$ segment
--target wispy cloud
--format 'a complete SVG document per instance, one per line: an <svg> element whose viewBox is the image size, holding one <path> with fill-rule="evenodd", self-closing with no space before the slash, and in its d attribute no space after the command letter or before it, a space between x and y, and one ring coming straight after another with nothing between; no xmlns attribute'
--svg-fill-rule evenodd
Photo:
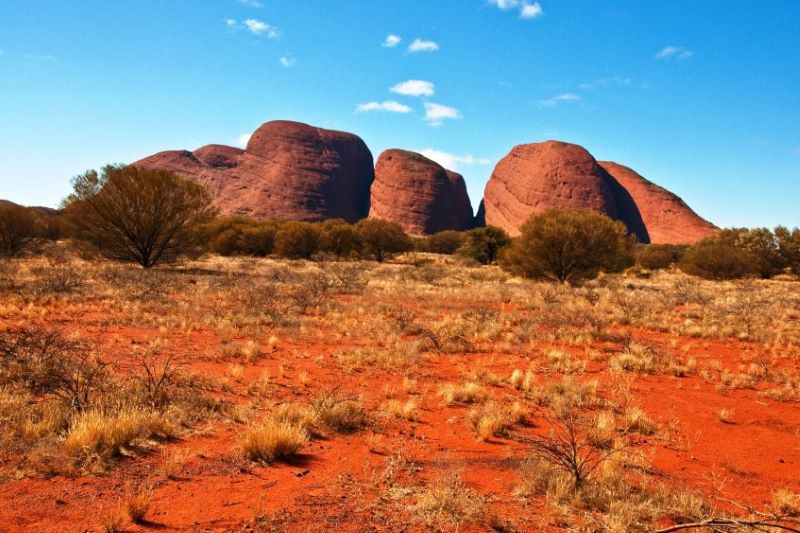
<svg viewBox="0 0 800 533"><path fill-rule="evenodd" d="M280 34L278 28L258 19L250 18L240 22L233 18L229 18L225 20L226 28L237 31L242 30L258 36L264 35L271 39L278 39Z"/></svg>
<svg viewBox="0 0 800 533"><path fill-rule="evenodd" d="M611 87L628 87L632 85L633 81L630 77L614 76L597 79L589 83L584 83L580 85L580 88L590 90Z"/></svg>
<svg viewBox="0 0 800 533"><path fill-rule="evenodd" d="M236 0L241 4L249 7L258 8L262 8L263 4L258 0Z"/></svg>
<svg viewBox="0 0 800 533"><path fill-rule="evenodd" d="M408 46L408 51L412 53L425 52L431 52L438 51L440 47L436 42L429 40L425 40L417 38Z"/></svg>
<svg viewBox="0 0 800 533"><path fill-rule="evenodd" d="M279 58L279 63L282 67L286 68L290 68L294 67L297 63L297 59L285 56L284 56Z"/></svg>
<svg viewBox="0 0 800 533"><path fill-rule="evenodd" d="M427 102L424 104L426 113L425 115L425 119L431 126L441 126L444 120L453 120L463 118L461 113L457 108L435 103Z"/></svg>
<svg viewBox="0 0 800 533"><path fill-rule="evenodd" d="M573 93L562 93L564 94L557 95L547 99L541 100L538 102L540 106L547 107L554 107L561 103L573 103L581 101L580 95Z"/></svg>
<svg viewBox="0 0 800 533"><path fill-rule="evenodd" d="M240 135L239 135L236 140L235 145L242 148L245 148L250 139L251 135L250 133L244 133Z"/></svg>
<svg viewBox="0 0 800 533"><path fill-rule="evenodd" d="M380 112L403 113L409 113L413 111L411 107L396 101L388 101L380 102L375 101L367 103L359 104L356 109L356 112L360 113L367 112Z"/></svg>
<svg viewBox="0 0 800 533"><path fill-rule="evenodd" d="M655 56L656 59L667 60L675 60L680 61L685 60L693 56L693 52L690 50L682 46L666 46L658 52Z"/></svg>
<svg viewBox="0 0 800 533"><path fill-rule="evenodd" d="M413 96L417 97L424 96L433 96L435 92L435 88L432 82L421 80L409 80L398 84L397 84L390 89L391 92L407 96Z"/></svg>
<svg viewBox="0 0 800 533"><path fill-rule="evenodd" d="M35 61L52 61L56 60L56 56L51 54L31 53L25 53L22 58Z"/></svg>
<svg viewBox="0 0 800 533"><path fill-rule="evenodd" d="M525 0L489 0L489 3L504 11L519 9L521 19L534 19L540 17L544 14L543 9L538 1L532 3Z"/></svg>
<svg viewBox="0 0 800 533"><path fill-rule="evenodd" d="M395 34L388 34L381 46L387 48L393 48L402 42L402 38Z"/></svg>
<svg viewBox="0 0 800 533"><path fill-rule="evenodd" d="M448 170L458 171L461 165L469 166L478 165L487 165L491 164L491 159L476 157L470 154L460 155L429 148L428 149L420 150L419 153L432 160L438 163Z"/></svg>

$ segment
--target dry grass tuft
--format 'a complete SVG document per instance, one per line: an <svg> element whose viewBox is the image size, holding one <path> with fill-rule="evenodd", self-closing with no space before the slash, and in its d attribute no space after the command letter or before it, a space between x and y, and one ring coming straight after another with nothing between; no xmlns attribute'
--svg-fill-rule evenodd
<svg viewBox="0 0 800 533"><path fill-rule="evenodd" d="M442 386L439 391L439 395L442 396L445 405L450 406L458 404L471 404L484 402L487 398L487 393L483 390L481 386L473 382L467 382L461 385L453 384L447 384Z"/></svg>
<svg viewBox="0 0 800 533"><path fill-rule="evenodd" d="M247 457L254 461L269 463L295 455L309 440L308 432L302 427L285 422L267 421L266 423L247 428L240 437L241 449Z"/></svg>
<svg viewBox="0 0 800 533"><path fill-rule="evenodd" d="M125 495L124 502L125 508L130 519L137 524L144 522L152 500L152 490L148 488L141 488L130 492Z"/></svg>

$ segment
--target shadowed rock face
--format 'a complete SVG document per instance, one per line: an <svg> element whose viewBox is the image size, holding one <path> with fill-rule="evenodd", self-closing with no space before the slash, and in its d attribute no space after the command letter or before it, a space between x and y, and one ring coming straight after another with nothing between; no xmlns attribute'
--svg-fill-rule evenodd
<svg viewBox="0 0 800 533"><path fill-rule="evenodd" d="M245 150L221 145L207 145L193 152L183 151L162 152L136 162L136 166L171 170L206 185L213 196L215 204L223 214L246 214L265 219L318 221L333 218L342 218L352 223L368 215L370 188L374 175L372 155L362 140L353 134L317 128L297 122L273 121L262 125L251 137Z"/></svg>
<svg viewBox="0 0 800 533"><path fill-rule="evenodd" d="M388 220L398 223L410 234L429 234L447 230L466 230L472 227L472 209L463 177L459 174L445 169L437 163L415 152L393 149L381 153L376 166L375 180L372 186L370 217Z"/></svg>
<svg viewBox="0 0 800 533"><path fill-rule="evenodd" d="M716 227L696 214L681 198L667 190L649 181L631 169L613 162L598 162L628 194L638 211L651 243L666 244L694 243L712 235L717 231Z"/></svg>
<svg viewBox="0 0 800 533"><path fill-rule="evenodd" d="M593 209L625 223L629 231L644 243L688 243L695 242L713 233L716 228L699 217L676 196L652 184L631 170L612 163L598 163L587 150L577 145L554 141L517 146L498 163L486 187L484 199L476 221L503 228L513 236L519 234L519 228L532 215L554 208L584 208Z"/></svg>

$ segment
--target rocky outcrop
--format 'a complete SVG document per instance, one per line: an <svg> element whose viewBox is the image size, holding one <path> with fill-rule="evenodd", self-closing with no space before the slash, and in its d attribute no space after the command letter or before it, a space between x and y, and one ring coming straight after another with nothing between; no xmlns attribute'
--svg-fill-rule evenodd
<svg viewBox="0 0 800 533"><path fill-rule="evenodd" d="M136 162L137 166L170 170L200 182L208 187L220 212L224 214L246 214L265 219L318 221L337 217L352 222L368 216L370 189L374 176L372 155L363 141L353 134L313 127L305 124L287 121L273 121L262 125L251 137L245 150L221 145L207 145L193 152L185 151L162 152Z"/></svg>
<svg viewBox="0 0 800 533"><path fill-rule="evenodd" d="M650 242L662 244L679 244L696 242L712 235L718 230L715 226L698 215L678 196L646 179L628 167L612 162L598 162L621 188L625 190L634 205L645 228Z"/></svg>
<svg viewBox="0 0 800 533"><path fill-rule="evenodd" d="M714 232L714 226L700 218L676 196L646 180L629 169L612 163L598 163L590 153L578 145L554 141L517 146L498 163L486 187L484 200L477 216L477 222L501 227L512 235L518 235L520 226L532 215L554 208L584 208L593 209L625 223L629 231L644 243L693 243Z"/></svg>
<svg viewBox="0 0 800 533"><path fill-rule="evenodd" d="M463 177L459 174L445 169L437 163L415 152L393 149L381 153L376 166L375 179L372 187L370 217L388 220L398 223L409 233L418 235L435 233L446 230L465 230L472 227L473 212Z"/></svg>

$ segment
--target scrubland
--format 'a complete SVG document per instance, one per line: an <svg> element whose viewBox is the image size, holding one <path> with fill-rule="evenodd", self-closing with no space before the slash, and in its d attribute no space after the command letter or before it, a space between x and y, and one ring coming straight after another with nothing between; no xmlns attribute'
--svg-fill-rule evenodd
<svg viewBox="0 0 800 533"><path fill-rule="evenodd" d="M635 531L672 530L680 524L700 523L718 531L739 531L766 523L800 530L800 282L787 276L771 280L705 281L674 271L629 270L575 286L518 279L493 266L474 266L457 257L411 253L386 264L211 257L147 270L53 251L47 256L3 261L0 268L0 528L5 531L386 531Z"/></svg>

